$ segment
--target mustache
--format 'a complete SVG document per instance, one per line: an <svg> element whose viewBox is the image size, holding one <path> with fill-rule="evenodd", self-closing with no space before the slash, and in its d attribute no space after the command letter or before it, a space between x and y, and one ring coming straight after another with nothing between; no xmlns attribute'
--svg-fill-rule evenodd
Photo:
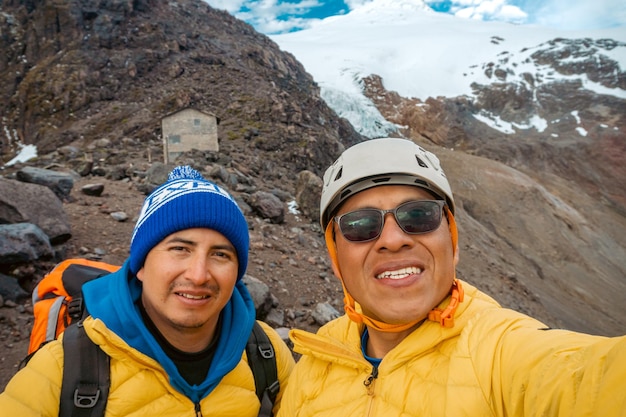
<svg viewBox="0 0 626 417"><path fill-rule="evenodd" d="M188 283L182 283L174 282L169 285L169 290L173 292L185 292L200 291L212 293L216 293L219 292L219 286L213 283L206 283L199 285L195 285Z"/></svg>

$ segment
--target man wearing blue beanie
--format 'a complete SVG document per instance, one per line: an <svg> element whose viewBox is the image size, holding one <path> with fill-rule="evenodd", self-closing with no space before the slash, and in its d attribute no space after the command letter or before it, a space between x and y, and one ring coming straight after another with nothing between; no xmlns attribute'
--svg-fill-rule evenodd
<svg viewBox="0 0 626 417"><path fill-rule="evenodd" d="M92 281L83 286L84 299L90 316L82 322L88 337L110 357L110 387L105 415L136 416L258 416L260 405L245 349L255 321L255 307L242 279L248 263L249 235L245 217L233 198L218 185L206 180L193 168L185 166L174 168L166 182L153 191L145 200L132 235L129 258L117 272ZM63 363L71 366L71 358L64 358L62 343L58 340L46 344L14 378L0 397L1 408L11 415L30 416L58 416ZM275 351L280 388L273 409L276 414L294 361L290 350L277 333L265 323L258 322L267 334Z"/></svg>

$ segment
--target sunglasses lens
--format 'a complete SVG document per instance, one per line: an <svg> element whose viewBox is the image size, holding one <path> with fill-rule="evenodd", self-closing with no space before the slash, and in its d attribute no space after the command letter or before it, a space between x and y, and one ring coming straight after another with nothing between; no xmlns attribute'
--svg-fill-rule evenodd
<svg viewBox="0 0 626 417"><path fill-rule="evenodd" d="M402 205L397 208L396 215L397 220L400 226L406 233L413 234L427 233L438 228L441 222L442 214L442 206L436 201L414 201Z"/></svg>
<svg viewBox="0 0 626 417"><path fill-rule="evenodd" d="M376 210L372 210L364 209L345 214L339 219L339 226L342 234L347 240L356 242L374 239L379 236L382 224L382 216L380 212Z"/></svg>
<svg viewBox="0 0 626 417"><path fill-rule="evenodd" d="M363 209L345 214L336 218L342 234L347 240L355 242L364 242L378 238L381 232L384 221L384 214L394 211L397 222L404 232L411 234L418 234L427 233L435 230L441 225L443 201L424 201L413 201L405 203L392 210Z"/></svg>

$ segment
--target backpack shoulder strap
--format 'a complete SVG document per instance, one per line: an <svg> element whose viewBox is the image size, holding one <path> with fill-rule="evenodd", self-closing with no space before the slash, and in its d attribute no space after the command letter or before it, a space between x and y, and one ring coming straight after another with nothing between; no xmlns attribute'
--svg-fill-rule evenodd
<svg viewBox="0 0 626 417"><path fill-rule="evenodd" d="M277 375L277 369L275 353L274 349L269 338L258 322L256 320L254 326L246 346L247 359L254 376L257 395L261 403L259 417L271 417L274 402L279 391L280 387Z"/></svg>
<svg viewBox="0 0 626 417"><path fill-rule="evenodd" d="M59 417L99 417L104 416L110 384L110 357L88 337L81 321L73 325L70 325L64 332L63 340L64 356L63 378L61 392Z"/></svg>

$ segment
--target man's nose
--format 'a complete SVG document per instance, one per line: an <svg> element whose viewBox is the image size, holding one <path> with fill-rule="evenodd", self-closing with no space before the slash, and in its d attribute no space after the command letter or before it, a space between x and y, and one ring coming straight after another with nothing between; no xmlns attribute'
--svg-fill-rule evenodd
<svg viewBox="0 0 626 417"><path fill-rule="evenodd" d="M381 233L377 241L377 245L393 250L404 246L413 242L412 236L406 233L399 225L393 213L391 212L384 213L384 221Z"/></svg>
<svg viewBox="0 0 626 417"><path fill-rule="evenodd" d="M202 284L206 281L209 274L207 261L205 256L200 256L198 253L190 258L187 267L185 275L187 279L197 284Z"/></svg>

